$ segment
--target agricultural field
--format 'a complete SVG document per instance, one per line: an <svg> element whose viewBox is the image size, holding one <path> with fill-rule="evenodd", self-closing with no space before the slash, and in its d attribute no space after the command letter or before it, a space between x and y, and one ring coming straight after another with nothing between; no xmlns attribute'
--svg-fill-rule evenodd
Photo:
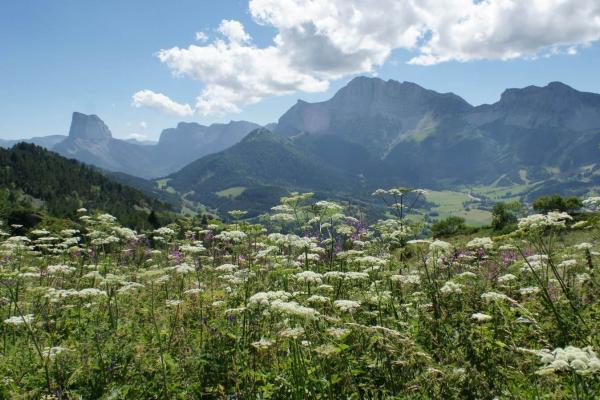
<svg viewBox="0 0 600 400"><path fill-rule="evenodd" d="M478 208L480 203L478 199L474 197L467 192L455 191L427 191L426 200L436 205L430 210L436 214L438 219L453 215L465 218L467 223L474 226L481 226L489 224L492 220L492 216L490 211ZM466 208L465 204L470 204Z"/></svg>
<svg viewBox="0 0 600 400"><path fill-rule="evenodd" d="M597 399L600 392L600 289L599 216L593 211L600 203L600 197L584 201L587 210L573 215L555 211L521 218L515 231L498 237L456 236L442 240L422 237L419 227L396 216L367 226L333 202L311 200L310 194L293 194L282 199L262 225L244 221L244 211L232 211L230 222L210 221L203 226L187 218L154 230L139 233L124 227L111 215L78 210L80 223L72 228L49 225L18 236L10 233L20 227L2 226L0 277L0 399L530 399Z"/></svg>

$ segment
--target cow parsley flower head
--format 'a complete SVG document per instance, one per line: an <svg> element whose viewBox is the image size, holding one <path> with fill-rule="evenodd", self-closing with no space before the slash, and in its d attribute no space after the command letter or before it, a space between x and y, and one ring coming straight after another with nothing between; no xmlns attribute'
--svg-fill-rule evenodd
<svg viewBox="0 0 600 400"><path fill-rule="evenodd" d="M30 325L31 323L34 319L34 315L32 314L26 314L28 315L19 316L15 316L5 319L3 322L8 325L16 326L24 324Z"/></svg>
<svg viewBox="0 0 600 400"><path fill-rule="evenodd" d="M419 247L425 247L429 246L432 242L431 240L421 239L415 239L407 241L407 245L411 245Z"/></svg>
<svg viewBox="0 0 600 400"><path fill-rule="evenodd" d="M323 304L328 302L329 300L329 298L321 295L311 295L307 300L308 303L316 303Z"/></svg>
<svg viewBox="0 0 600 400"><path fill-rule="evenodd" d="M184 275L190 273L195 272L195 268L185 263L177 265L171 269L177 274Z"/></svg>
<svg viewBox="0 0 600 400"><path fill-rule="evenodd" d="M577 266L577 260L573 259L562 260L558 265L558 267L565 268L569 268Z"/></svg>
<svg viewBox="0 0 600 400"><path fill-rule="evenodd" d="M455 282L451 281L447 281L440 289L440 292L444 294L454 294L452 293L458 294L462 293L462 289L464 286Z"/></svg>
<svg viewBox="0 0 600 400"><path fill-rule="evenodd" d="M515 303L515 301L505 294L504 293L492 292L486 292L481 295L481 298L489 302L492 301L507 301L513 303Z"/></svg>
<svg viewBox="0 0 600 400"><path fill-rule="evenodd" d="M327 333L329 333L329 334L337 339L341 339L345 337L351 332L349 329L332 327L327 329Z"/></svg>
<svg viewBox="0 0 600 400"><path fill-rule="evenodd" d="M276 300L271 303L271 308L284 314L297 317L304 318L308 320L314 320L319 316L319 312L312 308L299 305L298 303L294 301L288 302L280 300Z"/></svg>
<svg viewBox="0 0 600 400"><path fill-rule="evenodd" d="M315 203L315 207L318 209L322 211L331 212L338 212L342 210L342 206L341 206L336 203L329 201L319 201Z"/></svg>
<svg viewBox="0 0 600 400"><path fill-rule="evenodd" d="M270 219L275 222L286 223L293 222L295 219L294 215L287 213L277 213L271 216L270 215Z"/></svg>
<svg viewBox="0 0 600 400"><path fill-rule="evenodd" d="M518 228L523 231L537 231L549 228L558 229L565 228L567 220L572 220L572 217L568 214L564 212L550 212L547 214L535 214L519 219L518 224Z"/></svg>
<svg viewBox="0 0 600 400"><path fill-rule="evenodd" d="M47 347L42 350L42 354L49 359L53 359L57 356L61 354L69 351L69 349L63 347L57 346L53 347Z"/></svg>
<svg viewBox="0 0 600 400"><path fill-rule="evenodd" d="M238 269L238 266L233 264L223 264L215 268L215 271L228 273L232 273L234 271Z"/></svg>
<svg viewBox="0 0 600 400"><path fill-rule="evenodd" d="M219 234L215 236L215 238L223 241L227 241L233 243L238 243L245 239L248 236L244 232L236 230L231 230L233 231L224 231Z"/></svg>
<svg viewBox="0 0 600 400"><path fill-rule="evenodd" d="M348 271L350 272L346 272L344 276L344 280L351 281L357 281L368 280L369 278L369 274L365 272Z"/></svg>
<svg viewBox="0 0 600 400"><path fill-rule="evenodd" d="M290 293L283 291L270 291L268 292L259 292L251 296L248 300L248 307L257 306L268 306L274 301L278 300L287 301L291 297Z"/></svg>
<svg viewBox="0 0 600 400"><path fill-rule="evenodd" d="M472 314L471 318L478 322L485 322L489 321L493 319L492 316L482 313L478 313L480 312Z"/></svg>
<svg viewBox="0 0 600 400"><path fill-rule="evenodd" d="M246 212L248 211L240 210L231 210L227 213L235 219L239 219L248 213Z"/></svg>
<svg viewBox="0 0 600 400"><path fill-rule="evenodd" d="M166 307L176 307L183 303L183 301L182 300L174 299L166 299L165 302Z"/></svg>
<svg viewBox="0 0 600 400"><path fill-rule="evenodd" d="M335 300L333 306L344 312L348 312L352 313L356 311L360 306L362 304L358 301L346 300Z"/></svg>
<svg viewBox="0 0 600 400"><path fill-rule="evenodd" d="M449 243L441 240L435 240L430 244L429 249L432 253L447 253L451 251L453 246Z"/></svg>
<svg viewBox="0 0 600 400"><path fill-rule="evenodd" d="M49 275L66 274L68 274L77 270L73 267L67 265L61 264L57 265L51 265L47 267L47 271Z"/></svg>
<svg viewBox="0 0 600 400"><path fill-rule="evenodd" d="M574 246L575 249L580 250L590 250L593 248L592 244L586 242L582 242Z"/></svg>
<svg viewBox="0 0 600 400"><path fill-rule="evenodd" d="M85 288L78 291L78 296L81 298L85 299L99 297L108 297L108 295L106 291L95 288Z"/></svg>
<svg viewBox="0 0 600 400"><path fill-rule="evenodd" d="M190 288L192 289L188 289L183 292L186 295L194 295L201 294L203 291L203 289L199 288Z"/></svg>
<svg viewBox="0 0 600 400"><path fill-rule="evenodd" d="M419 275L417 274L413 274L403 275L399 274L397 275L391 275L390 279L395 282L399 282L403 284L419 284L421 283L421 279Z"/></svg>
<svg viewBox="0 0 600 400"><path fill-rule="evenodd" d="M153 231L153 234L156 236L160 236L164 237L167 236L171 236L175 235L176 232L172 229L168 227L162 227Z"/></svg>
<svg viewBox="0 0 600 400"><path fill-rule="evenodd" d="M479 237L473 239L466 244L467 248L472 249L490 249L493 247L493 243L491 238L487 237Z"/></svg>
<svg viewBox="0 0 600 400"><path fill-rule="evenodd" d="M268 339L262 338L260 340L252 343L251 345L258 350L265 350L271 347L274 343L274 342Z"/></svg>
<svg viewBox="0 0 600 400"><path fill-rule="evenodd" d="M594 197L590 197L582 201L584 207L590 210L595 211L599 209L600 207L600 197L596 196Z"/></svg>
<svg viewBox="0 0 600 400"><path fill-rule="evenodd" d="M585 220L581 220L571 225L571 229L575 230L578 229L586 228L586 227L590 226L589 222Z"/></svg>
<svg viewBox="0 0 600 400"><path fill-rule="evenodd" d="M564 348L557 348L551 351L546 349L539 351L540 362L544 365L536 373L543 375L558 373L562 371L573 371L581 375L587 375L600 372L600 360L592 347L579 348L572 346L568 346Z"/></svg>
<svg viewBox="0 0 600 400"><path fill-rule="evenodd" d="M457 275L457 277L462 278L467 278L472 279L477 278L477 275L474 273L470 271L466 271Z"/></svg>
<svg viewBox="0 0 600 400"><path fill-rule="evenodd" d="M295 327L297 328L287 328L281 331L280 331L278 335L283 338L291 338L295 339L304 334L305 330L304 329L300 327Z"/></svg>
<svg viewBox="0 0 600 400"><path fill-rule="evenodd" d="M312 271L304 271L294 275L294 278L300 283L305 283L320 284L322 281L322 275L318 273L316 273Z"/></svg>
<svg viewBox="0 0 600 400"><path fill-rule="evenodd" d="M204 252L206 249L200 244L198 243L194 245L183 245L179 247L179 250L183 253L195 255Z"/></svg>
<svg viewBox="0 0 600 400"><path fill-rule="evenodd" d="M532 295L537 293L540 292L540 288L531 286L533 287L528 287L520 288L519 291L521 295Z"/></svg>
<svg viewBox="0 0 600 400"><path fill-rule="evenodd" d="M117 293L122 295L129 294L130 294L144 287L144 285L136 282L125 282L122 287L117 290Z"/></svg>

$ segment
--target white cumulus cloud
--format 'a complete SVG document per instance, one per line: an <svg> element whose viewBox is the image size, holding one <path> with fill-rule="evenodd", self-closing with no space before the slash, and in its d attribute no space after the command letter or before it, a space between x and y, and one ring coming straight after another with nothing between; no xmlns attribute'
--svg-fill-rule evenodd
<svg viewBox="0 0 600 400"><path fill-rule="evenodd" d="M209 43L164 49L157 53L158 57L175 75L186 76L204 84L194 108L173 102L166 96L145 90L134 95L134 105L147 105L180 115L188 115L196 111L204 115L237 112L244 106L255 103L266 97L292 93L296 91L315 92L326 90L332 80L355 73L372 73L376 67L384 64L394 49L408 50L411 64L428 65L451 61L465 62L484 59L503 60L552 56L558 54L577 54L578 49L600 39L600 1L595 0L360 0L249 0L250 15L256 23L275 28L276 34L271 45L264 47L254 45L251 37L239 21L223 20L217 30L221 36ZM144 100L135 100L140 93Z"/></svg>
<svg viewBox="0 0 600 400"><path fill-rule="evenodd" d="M596 0L487 0L475 3L469 0L452 0L447 4L452 6L443 11L441 6L430 0L422 15L429 37L423 40L418 49L419 54L409 61L414 64L433 64L454 60L462 62L485 59L507 60L511 59L552 55L563 53L572 55L577 53L577 47L587 45L600 39L600 1Z"/></svg>
<svg viewBox="0 0 600 400"><path fill-rule="evenodd" d="M245 28L239 21L233 20L223 20L219 26L218 31L226 37L230 42L235 43L242 43L250 41L250 36L245 32Z"/></svg>
<svg viewBox="0 0 600 400"><path fill-rule="evenodd" d="M199 31L195 33L195 37L196 41L203 42L203 43L208 41L209 37L204 32L200 31Z"/></svg>
<svg viewBox="0 0 600 400"><path fill-rule="evenodd" d="M157 93L150 90L143 90L135 93L132 97L132 104L136 107L147 107L157 109L166 113L178 116L189 116L193 114L193 109L187 104L181 104L172 100L167 96L161 93Z"/></svg>

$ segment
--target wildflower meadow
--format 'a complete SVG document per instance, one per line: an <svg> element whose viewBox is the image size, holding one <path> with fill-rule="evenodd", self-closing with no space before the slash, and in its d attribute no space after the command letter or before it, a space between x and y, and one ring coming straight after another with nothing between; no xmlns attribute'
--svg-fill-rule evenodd
<svg viewBox="0 0 600 400"><path fill-rule="evenodd" d="M375 194L392 199L388 217L369 224L358 214L334 202L313 200L310 194L291 194L260 219L246 220L244 211L231 211L228 222L216 220L199 223L186 218L155 230L140 233L124 227L111 215L79 209L79 224L38 228L20 236L8 233L19 227L3 225L0 242L0 399L596 399L600 398L600 273L598 197L585 200L585 208L574 216L561 211L523 216L513 231L495 237L469 234L433 239L423 233L423 222L404 214L405 205L394 201L407 191L381 189Z"/></svg>

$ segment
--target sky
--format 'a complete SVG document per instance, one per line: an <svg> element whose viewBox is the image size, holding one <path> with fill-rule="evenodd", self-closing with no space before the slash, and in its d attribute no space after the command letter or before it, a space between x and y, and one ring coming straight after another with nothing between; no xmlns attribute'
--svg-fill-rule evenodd
<svg viewBox="0 0 600 400"><path fill-rule="evenodd" d="M247 120L263 124L276 121L296 100L325 101L355 76L362 75L412 82L440 92L454 92L474 105L497 102L503 89L561 81L579 90L600 93L600 0L353 0L51 0L1 0L0 5L0 138L9 139L68 133L72 111L96 114L105 121L116 138L157 139L161 131L182 121L194 121L205 124L235 120Z"/></svg>

